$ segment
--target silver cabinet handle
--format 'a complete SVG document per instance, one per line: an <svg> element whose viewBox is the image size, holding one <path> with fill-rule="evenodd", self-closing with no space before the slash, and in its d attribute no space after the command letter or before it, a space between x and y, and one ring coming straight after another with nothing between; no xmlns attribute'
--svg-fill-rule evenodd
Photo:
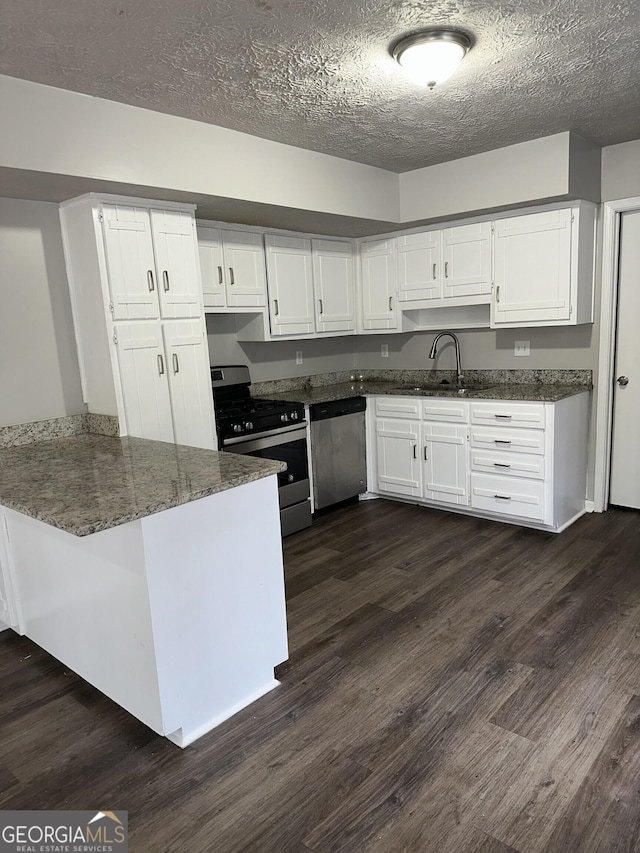
<svg viewBox="0 0 640 853"><path fill-rule="evenodd" d="M497 286L496 291L496 302L499 303L500 301L500 286Z"/></svg>
<svg viewBox="0 0 640 853"><path fill-rule="evenodd" d="M148 288L149 292L153 292L155 288L153 272L152 270L148 270L147 272L147 276Z"/></svg>
<svg viewBox="0 0 640 853"><path fill-rule="evenodd" d="M174 374L178 374L179 372L179 366L178 357L176 353L173 353L172 356L173 368Z"/></svg>
<svg viewBox="0 0 640 853"><path fill-rule="evenodd" d="M511 415L505 414L494 414L494 417L498 419L511 419L512 417Z"/></svg>
<svg viewBox="0 0 640 853"><path fill-rule="evenodd" d="M432 277L435 281L436 277L436 263L433 263L432 268Z"/></svg>
<svg viewBox="0 0 640 853"><path fill-rule="evenodd" d="M278 316L279 312L278 299L274 299L274 312L275 316Z"/></svg>
<svg viewBox="0 0 640 853"><path fill-rule="evenodd" d="M323 312L323 301L320 297L319 302L319 312L322 316Z"/></svg>
<svg viewBox="0 0 640 853"><path fill-rule="evenodd" d="M428 461L427 452L427 447L425 444L424 451L424 461Z"/></svg>
<svg viewBox="0 0 640 853"><path fill-rule="evenodd" d="M445 261L444 266L444 272L445 278L448 278L448 261Z"/></svg>
<svg viewBox="0 0 640 853"><path fill-rule="evenodd" d="M218 270L218 280L219 284L223 284L223 271L222 266L219 265L217 268Z"/></svg>
<svg viewBox="0 0 640 853"><path fill-rule="evenodd" d="M494 439L494 443L499 444L511 444L511 440L506 440Z"/></svg>
<svg viewBox="0 0 640 853"><path fill-rule="evenodd" d="M629 378L626 376L619 376L616 381L618 385L622 387L626 387L629 383Z"/></svg>
<svg viewBox="0 0 640 853"><path fill-rule="evenodd" d="M494 496L495 499L504 500L511 500L511 496L496 494Z"/></svg>
<svg viewBox="0 0 640 853"><path fill-rule="evenodd" d="M164 363L163 358L161 354L158 354L157 356L158 372L161 377L164 373Z"/></svg>
<svg viewBox="0 0 640 853"><path fill-rule="evenodd" d="M232 286L235 284L234 271L232 267L229 267L230 281L230 285Z"/></svg>
<svg viewBox="0 0 640 853"><path fill-rule="evenodd" d="M393 306L393 297L390 296L389 299L389 311L391 312L393 309L392 304Z"/></svg>
<svg viewBox="0 0 640 853"><path fill-rule="evenodd" d="M167 270L163 270L162 277L163 275L163 288L165 292L169 291L170 287L169 280L169 275Z"/></svg>
<svg viewBox="0 0 640 853"><path fill-rule="evenodd" d="M416 459L417 459L417 446L415 443L413 446L413 458Z"/></svg>
<svg viewBox="0 0 640 853"><path fill-rule="evenodd" d="M505 463L494 462L494 466L499 467L506 468L510 468L511 466L511 464Z"/></svg>

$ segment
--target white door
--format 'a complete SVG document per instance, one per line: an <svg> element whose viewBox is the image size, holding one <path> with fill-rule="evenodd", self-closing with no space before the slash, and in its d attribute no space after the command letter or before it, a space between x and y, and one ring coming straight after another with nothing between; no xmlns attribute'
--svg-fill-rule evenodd
<svg viewBox="0 0 640 853"><path fill-rule="evenodd" d="M368 330L398 329L397 294L396 239L362 242L360 249L361 259L363 329Z"/></svg>
<svg viewBox="0 0 640 853"><path fill-rule="evenodd" d="M149 211L144 208L129 206L104 204L101 209L107 271L112 309L113 320L132 319L153 319L159 317L156 272Z"/></svg>
<svg viewBox="0 0 640 853"><path fill-rule="evenodd" d="M269 311L272 336L312 334L315 330L313 294L311 239L303 238L266 235L265 240L269 297Z"/></svg>
<svg viewBox="0 0 640 853"><path fill-rule="evenodd" d="M487 294L491 293L491 222L485 222L444 229L442 237L443 283L443 297L457 297Z"/></svg>
<svg viewBox="0 0 640 853"><path fill-rule="evenodd" d="M441 232L438 230L397 237L398 297L401 302L438 298L442 297L441 240Z"/></svg>
<svg viewBox="0 0 640 853"><path fill-rule="evenodd" d="M422 493L421 466L419 447L420 439L420 423L408 420L389 419L376 419L377 485L379 492L405 496L421 497Z"/></svg>
<svg viewBox="0 0 640 853"><path fill-rule="evenodd" d="M176 443L202 448L215 449L215 434L208 350L205 330L200 319L190 321L179 321L163 324L163 333L164 337L174 433Z"/></svg>
<svg viewBox="0 0 640 853"><path fill-rule="evenodd" d="M162 338L160 324L146 322L128 325L118 325L114 327L117 341L117 348L125 421L126 434L147 439L174 442L166 359Z"/></svg>
<svg viewBox="0 0 640 853"><path fill-rule="evenodd" d="M228 307L265 307L267 303L267 296L264 247L262 234L240 231L223 230L222 235L224 258L224 275L226 283L227 303Z"/></svg>
<svg viewBox="0 0 640 853"><path fill-rule="evenodd" d="M198 225L197 229L199 257L201 274L204 308L218 308L226 306L224 275L224 264L222 246L222 239L220 229L214 227Z"/></svg>
<svg viewBox="0 0 640 853"><path fill-rule="evenodd" d="M640 320L640 210L622 214L619 271L618 308L615 367L615 381L610 496L611 504L640 509L640 442L638 438L640 419L640 338L638 331Z"/></svg>
<svg viewBox="0 0 640 853"><path fill-rule="evenodd" d="M316 327L318 332L355 332L355 301L353 255L352 244L346 241L312 239L313 274L315 297Z"/></svg>
<svg viewBox="0 0 640 853"><path fill-rule="evenodd" d="M572 210L562 209L498 220L494 224L494 286L494 297L492 303L492 325L544 325L550 322L568 320L571 315L571 252Z"/></svg>
<svg viewBox="0 0 640 853"><path fill-rule="evenodd" d="M424 498L438 502L465 506L469 504L469 481L467 439L467 427L446 423L426 423L422 425L423 433L422 451L424 467Z"/></svg>
<svg viewBox="0 0 640 853"><path fill-rule="evenodd" d="M195 233L195 222L192 213L180 211L151 210L151 223L157 273L162 318L183 318L200 316L202 312L202 303L197 244Z"/></svg>

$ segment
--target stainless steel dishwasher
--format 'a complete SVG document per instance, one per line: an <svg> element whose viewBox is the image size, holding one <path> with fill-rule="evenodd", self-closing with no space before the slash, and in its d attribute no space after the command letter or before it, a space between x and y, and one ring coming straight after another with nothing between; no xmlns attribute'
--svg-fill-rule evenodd
<svg viewBox="0 0 640 853"><path fill-rule="evenodd" d="M316 509L321 509L366 491L365 397L354 397L342 400L310 405L311 452L312 460L314 505Z"/></svg>

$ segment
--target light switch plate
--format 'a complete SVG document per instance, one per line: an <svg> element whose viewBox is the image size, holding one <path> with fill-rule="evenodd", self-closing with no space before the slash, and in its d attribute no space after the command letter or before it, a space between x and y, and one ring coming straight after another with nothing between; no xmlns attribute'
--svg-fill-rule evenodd
<svg viewBox="0 0 640 853"><path fill-rule="evenodd" d="M382 344L381 347L381 357L386 358L388 358L389 353L387 344Z"/></svg>
<svg viewBox="0 0 640 853"><path fill-rule="evenodd" d="M514 356L530 356L530 341L515 341L514 350Z"/></svg>

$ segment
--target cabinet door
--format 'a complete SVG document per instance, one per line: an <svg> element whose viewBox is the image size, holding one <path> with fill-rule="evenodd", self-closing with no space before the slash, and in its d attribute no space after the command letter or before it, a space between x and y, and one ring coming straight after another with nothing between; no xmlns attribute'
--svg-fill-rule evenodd
<svg viewBox="0 0 640 853"><path fill-rule="evenodd" d="M170 442L174 441L167 370L160 323L145 323L115 326L126 433L132 436Z"/></svg>
<svg viewBox="0 0 640 853"><path fill-rule="evenodd" d="M444 229L442 237L443 245L442 253L443 265L443 297L469 296L487 294L491 293L491 223L485 222Z"/></svg>
<svg viewBox="0 0 640 853"><path fill-rule="evenodd" d="M550 321L568 321L571 315L571 239L572 213L569 208L504 219L495 222L494 296L492 304L492 325L542 325Z"/></svg>
<svg viewBox="0 0 640 853"><path fill-rule="evenodd" d="M199 257L201 274L204 309L226 307L224 276L223 270L224 266L221 231L214 227L198 225L197 229Z"/></svg>
<svg viewBox="0 0 640 853"><path fill-rule="evenodd" d="M396 249L395 238L368 242L361 244L361 258L363 329L368 330L398 329Z"/></svg>
<svg viewBox="0 0 640 853"><path fill-rule="evenodd" d="M169 383L174 434L176 443L202 448L215 449L215 435L208 351L205 330L200 320L165 323L163 328Z"/></svg>
<svg viewBox="0 0 640 853"><path fill-rule="evenodd" d="M132 319L153 319L159 316L156 273L149 210L132 206L104 204L101 209L106 263L112 309L113 320Z"/></svg>
<svg viewBox="0 0 640 853"><path fill-rule="evenodd" d="M422 493L421 466L419 450L420 434L420 422L406 420L376 419L377 470L377 488L379 492L405 496L420 497Z"/></svg>
<svg viewBox="0 0 640 853"><path fill-rule="evenodd" d="M402 236L397 239L398 297L401 302L438 298L442 297L441 246L441 232L437 230Z"/></svg>
<svg viewBox="0 0 640 853"><path fill-rule="evenodd" d="M162 318L196 317L202 314L202 302L194 219L192 213L180 211L151 210L152 231L158 278L158 290L160 298L161 314Z"/></svg>
<svg viewBox="0 0 640 853"><path fill-rule="evenodd" d="M469 504L469 484L467 427L444 423L424 423L422 427L423 433L424 497L437 502L465 506Z"/></svg>
<svg viewBox="0 0 640 853"><path fill-rule="evenodd" d="M312 240L313 270L316 328L320 332L355 332L355 301L353 255L352 244L346 241L330 240Z"/></svg>
<svg viewBox="0 0 640 853"><path fill-rule="evenodd" d="M315 329L313 305L313 291L311 245L311 239L266 235L265 240L269 296L269 307L271 330L271 335L300 335L313 333Z"/></svg>
<svg viewBox="0 0 640 853"><path fill-rule="evenodd" d="M262 234L240 231L222 230L222 236L224 259L224 275L226 284L227 306L232 307L265 307L267 303L265 257Z"/></svg>

